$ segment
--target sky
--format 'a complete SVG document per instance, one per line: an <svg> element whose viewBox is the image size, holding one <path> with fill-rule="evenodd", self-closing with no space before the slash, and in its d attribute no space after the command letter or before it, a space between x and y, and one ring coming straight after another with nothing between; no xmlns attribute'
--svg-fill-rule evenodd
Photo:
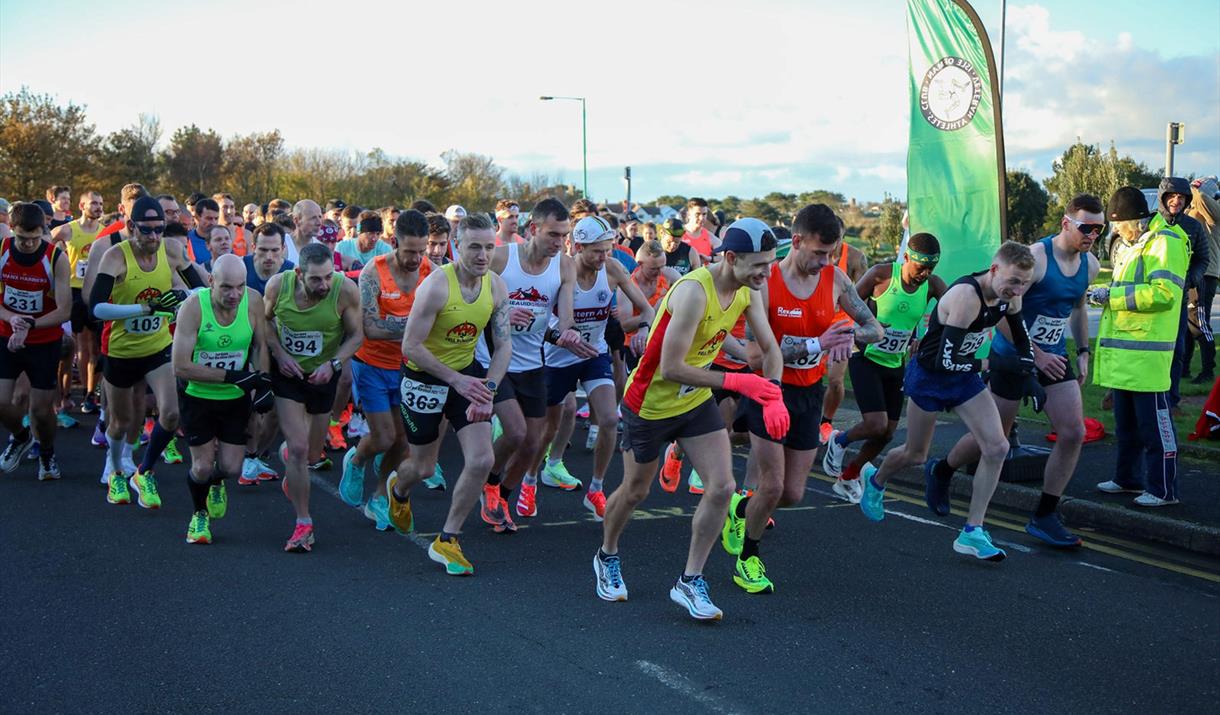
<svg viewBox="0 0 1220 715"><path fill-rule="evenodd" d="M438 165L449 148L488 155L510 172L581 184L581 119L579 102L540 102L539 95L586 96L590 195L598 200L624 199L623 166L632 166L634 201L666 194L746 197L824 189L867 200L903 195L909 120L905 0L772 0L696 2L617 0L599 6L556 1L403 3L386 0L346 0L342 3L212 0L187 3L111 0L104 2L0 0L0 95L24 87L84 106L101 133L133 124L141 112L159 116L166 140L176 127L193 123L227 136L279 128L289 146L383 151ZM1076 139L1117 148L1154 168L1163 165L1166 122L1186 122L1186 143L1177 148L1175 174L1220 172L1220 0L1038 0L1008 0L1004 48L1004 122L1008 166L1045 178L1054 159ZM999 55L1001 0L974 0ZM581 11L588 13L588 29L576 30ZM48 28L57 28L56 41L46 42Z"/></svg>

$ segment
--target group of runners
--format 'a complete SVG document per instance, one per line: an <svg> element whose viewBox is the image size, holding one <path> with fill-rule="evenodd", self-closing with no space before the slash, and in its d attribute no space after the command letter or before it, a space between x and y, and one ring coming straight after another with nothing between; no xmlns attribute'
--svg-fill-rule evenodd
<svg viewBox="0 0 1220 715"><path fill-rule="evenodd" d="M207 544L228 506L226 486L280 480L270 456L278 442L283 488L296 514L285 551L309 552L316 540L310 509L311 476L346 423L359 442L344 452L338 492L379 529L413 532L412 492L420 485L449 492L449 511L427 553L451 575L474 573L459 538L473 509L494 533L511 533L543 509L537 484L576 493L603 533L592 562L597 596L612 602L629 598L619 546L626 526L658 477L663 490L675 491L683 462L690 464L689 490L698 495L687 559L669 594L696 619L720 619L702 572L717 539L736 558L732 581L750 594L774 591L759 546L777 508L800 503L818 452L835 491L874 521L883 520L885 483L903 467L925 463L927 504L937 515L949 515L949 483L955 469L976 463L970 509L953 550L987 561L1005 558L982 525L1008 449L1007 429L1023 398L1044 409L1058 434L1029 533L1056 547L1080 545L1055 512L1084 440L1079 389L1089 366L1084 294L1099 265L1088 251L1106 223L1100 200L1082 195L1068 205L1058 233L1030 246L1004 242L988 266L948 283L934 274L942 246L927 232L911 235L896 260L871 266L844 241L842 220L825 204L806 205L784 230L750 217L722 223L696 198L686 206L686 222L672 218L642 236L632 218L607 215L590 202L539 201L522 222L518 203L501 200L493 217L454 206L442 214L430 206L375 212L305 200L236 215L232 197L200 198L187 208L134 184L123 187L121 219L102 231L100 194L85 192L81 216L51 234L44 210L31 202L14 205L0 254L4 300L0 316L0 419L11 434L0 468L12 472L37 445L40 479L60 478L54 457L56 374L65 332L99 337L78 365L83 383L100 361L105 454L102 476L108 502L159 508L163 489L153 472L177 434L190 447L188 543ZM573 476L561 460L581 410L587 410L594 464L586 480ZM927 459L938 411L956 411L970 431L944 459ZM858 424L831 424L849 372L861 416ZM461 454L461 473L448 481L437 459L451 430ZM740 481L733 468L733 442L749 444L747 467ZM906 440L873 466L894 435L906 403ZM987 389L979 354L994 327ZM616 450L622 454L621 482L609 470ZM139 465L132 457L143 437L147 443ZM1080 354L1065 352L1069 329Z"/></svg>

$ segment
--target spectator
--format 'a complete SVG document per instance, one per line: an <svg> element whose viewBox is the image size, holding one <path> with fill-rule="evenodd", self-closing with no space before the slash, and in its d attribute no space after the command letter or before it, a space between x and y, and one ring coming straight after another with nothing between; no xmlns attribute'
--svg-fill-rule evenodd
<svg viewBox="0 0 1220 715"><path fill-rule="evenodd" d="M1200 334L1197 340L1188 330L1186 348L1183 361L1184 373L1188 371L1193 355L1194 342L1200 342L1201 371L1191 382L1197 385L1210 385L1215 379L1216 351L1215 340L1210 328L1211 309L1220 279L1220 204L1215 197L1218 190L1216 177L1196 181L1192 186L1192 199L1186 214L1200 223L1208 239L1209 257L1201 284L1196 287L1196 314Z"/></svg>

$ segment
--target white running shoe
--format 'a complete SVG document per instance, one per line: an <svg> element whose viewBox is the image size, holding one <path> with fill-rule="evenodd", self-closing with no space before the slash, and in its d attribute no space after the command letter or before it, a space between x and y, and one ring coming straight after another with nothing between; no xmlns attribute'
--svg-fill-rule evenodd
<svg viewBox="0 0 1220 715"><path fill-rule="evenodd" d="M832 486L834 493L853 504L859 504L863 496L863 476L854 479L846 480L839 478Z"/></svg>
<svg viewBox="0 0 1220 715"><path fill-rule="evenodd" d="M843 460L846 453L846 448L837 443L837 437L842 433L838 430L834 430L831 434L822 463L824 472L829 476L839 478L842 474L842 470Z"/></svg>
<svg viewBox="0 0 1220 715"><path fill-rule="evenodd" d="M361 413L353 412L347 428L347 434L349 438L361 438L367 436L370 430L367 421Z"/></svg>
<svg viewBox="0 0 1220 715"><path fill-rule="evenodd" d="M702 575L694 577L690 582L684 582L680 577L671 589L670 594L671 600L686 609L691 617L698 620L720 620L724 613L709 599L708 586Z"/></svg>
<svg viewBox="0 0 1220 715"><path fill-rule="evenodd" d="M1179 500L1175 499L1163 499L1145 491L1133 500L1133 504L1143 507L1158 507L1179 504Z"/></svg>
<svg viewBox="0 0 1220 715"><path fill-rule="evenodd" d="M1141 488L1131 488L1125 487L1112 480L1097 484L1097 489L1103 492L1112 494L1129 493L1141 494L1145 491Z"/></svg>
<svg viewBox="0 0 1220 715"><path fill-rule="evenodd" d="M593 560L597 595L602 599L608 601L628 601L628 592L621 575L621 564L618 554L607 556L603 559L599 549Z"/></svg>

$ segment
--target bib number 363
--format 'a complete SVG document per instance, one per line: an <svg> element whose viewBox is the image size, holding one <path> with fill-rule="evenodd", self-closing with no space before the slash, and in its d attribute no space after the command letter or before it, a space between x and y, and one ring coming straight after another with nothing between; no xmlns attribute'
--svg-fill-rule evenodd
<svg viewBox="0 0 1220 715"><path fill-rule="evenodd" d="M410 411L421 414L433 414L441 412L447 400L449 385L431 385L403 377L400 386L401 403Z"/></svg>

